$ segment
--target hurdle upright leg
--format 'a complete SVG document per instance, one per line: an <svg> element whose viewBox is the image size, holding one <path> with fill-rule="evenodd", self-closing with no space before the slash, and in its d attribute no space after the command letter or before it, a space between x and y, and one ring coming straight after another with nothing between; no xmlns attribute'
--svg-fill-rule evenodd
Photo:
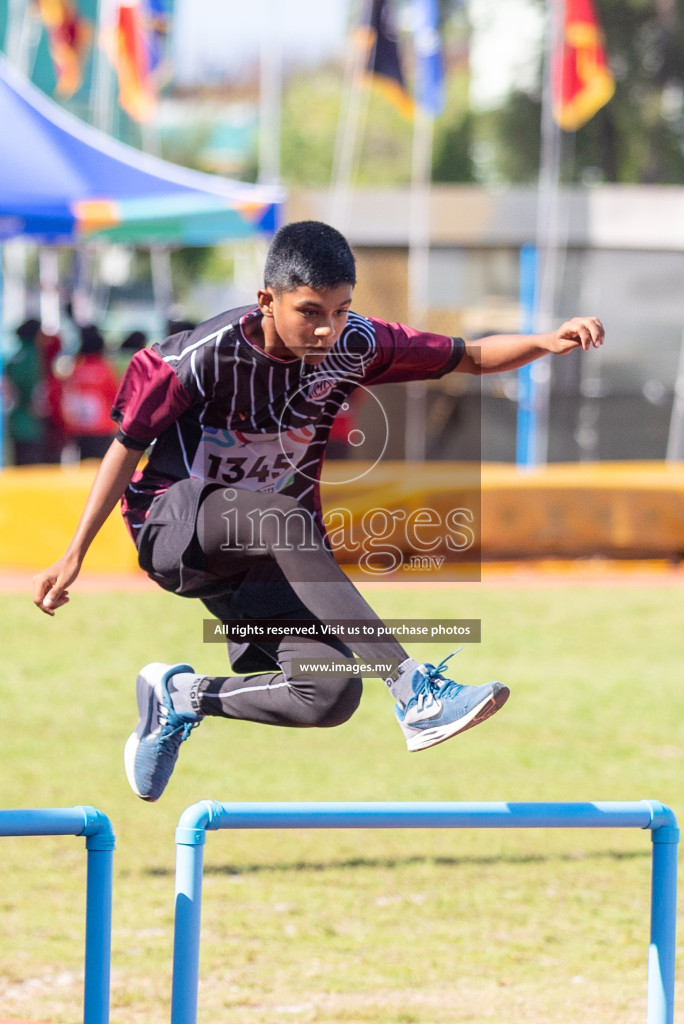
<svg viewBox="0 0 684 1024"><path fill-rule="evenodd" d="M204 827L186 828L179 826L176 831L177 852L176 857L175 906L171 1024L196 1024L197 1016L203 863L203 856L206 833Z"/></svg>
<svg viewBox="0 0 684 1024"><path fill-rule="evenodd" d="M664 825L652 830L651 927L648 965L647 1024L673 1024L674 1015L676 933L677 875L679 831L673 816L667 817Z"/></svg>
<svg viewBox="0 0 684 1024"><path fill-rule="evenodd" d="M84 1024L108 1024L109 1018L113 867L113 835L110 846L108 836L94 835L86 838L87 859L87 884L84 1000Z"/></svg>

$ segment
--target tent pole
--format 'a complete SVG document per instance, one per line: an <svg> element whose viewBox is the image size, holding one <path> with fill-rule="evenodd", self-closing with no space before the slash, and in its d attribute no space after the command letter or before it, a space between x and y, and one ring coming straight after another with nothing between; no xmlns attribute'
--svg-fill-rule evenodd
<svg viewBox="0 0 684 1024"><path fill-rule="evenodd" d="M150 257L153 295L155 307L160 312L164 319L164 331L174 299L170 249L168 245L160 244L149 247ZM141 135L144 151L158 157L162 156L159 134L151 124L141 123Z"/></svg>
<svg viewBox="0 0 684 1024"><path fill-rule="evenodd" d="M153 294L155 306L164 318L164 326L169 317L169 313L173 304L173 288L170 253L169 246L152 246L150 252Z"/></svg>
<svg viewBox="0 0 684 1024"><path fill-rule="evenodd" d="M57 250L51 247L41 247L39 252L40 308L41 327L47 335L54 335L58 333L60 325L59 275Z"/></svg>

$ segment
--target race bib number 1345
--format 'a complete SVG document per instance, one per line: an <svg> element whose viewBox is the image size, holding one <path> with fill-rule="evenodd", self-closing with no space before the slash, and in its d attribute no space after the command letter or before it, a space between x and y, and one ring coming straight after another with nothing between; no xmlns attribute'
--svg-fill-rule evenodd
<svg viewBox="0 0 684 1024"><path fill-rule="evenodd" d="M313 426L306 426L280 434L247 434L239 431L205 429L195 455L191 469L191 476L213 482L267 492L279 491L287 485L315 434Z"/></svg>

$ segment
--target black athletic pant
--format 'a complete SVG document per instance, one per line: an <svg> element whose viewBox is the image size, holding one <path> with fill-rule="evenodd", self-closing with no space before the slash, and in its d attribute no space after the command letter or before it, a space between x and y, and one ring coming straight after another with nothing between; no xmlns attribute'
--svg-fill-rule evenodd
<svg viewBox="0 0 684 1024"><path fill-rule="evenodd" d="M184 555L186 563L211 579L225 579L227 584L265 562L275 562L302 606L290 618L310 617L320 620L363 620L378 625L382 622L334 560L309 514L291 497L231 488L206 490L198 510L194 540ZM293 658L311 662L349 657L351 651L363 660L403 662L408 656L396 639L372 643L361 636L347 647L337 640L322 642L285 637L282 641L257 644L273 666L272 672L226 677L203 677L198 687L197 709L201 714L216 715L268 724L299 727L334 726L346 721L359 705L362 687L359 677L345 673L313 680L296 677L292 669ZM215 601L205 601L211 611Z"/></svg>

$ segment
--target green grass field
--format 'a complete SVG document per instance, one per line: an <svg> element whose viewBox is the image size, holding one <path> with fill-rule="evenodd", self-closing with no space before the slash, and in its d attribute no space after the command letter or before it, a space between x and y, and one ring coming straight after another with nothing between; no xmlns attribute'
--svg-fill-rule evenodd
<svg viewBox="0 0 684 1024"><path fill-rule="evenodd" d="M481 617L483 644L466 646L451 665L465 683L501 678L511 686L511 700L494 720L430 751L408 755L382 683L370 681L355 719L335 731L291 731L209 719L184 747L176 773L160 803L147 806L131 794L123 772L121 747L136 721L134 681L138 667L151 660L186 660L205 672L225 671L224 648L201 643L202 606L163 594L79 594L52 620L35 611L28 596L1 595L3 727L0 807L41 807L92 804L109 814L116 832L112 977L112 1024L160 1024L169 1020L173 911L174 829L182 809L198 800L662 800L684 817L684 688L682 684L682 591L664 587L495 588L475 585L463 588L373 588L366 592L380 613L393 618ZM283 1022L398 1024L468 1021L628 1024L645 1021L651 835L633 830L551 831L367 831L209 833L206 849L199 1021L203 1024L279 1024ZM82 838L3 839L0 848L0 1016L73 1024L81 1020L85 853ZM450 651L443 646L410 650L433 662Z"/></svg>

